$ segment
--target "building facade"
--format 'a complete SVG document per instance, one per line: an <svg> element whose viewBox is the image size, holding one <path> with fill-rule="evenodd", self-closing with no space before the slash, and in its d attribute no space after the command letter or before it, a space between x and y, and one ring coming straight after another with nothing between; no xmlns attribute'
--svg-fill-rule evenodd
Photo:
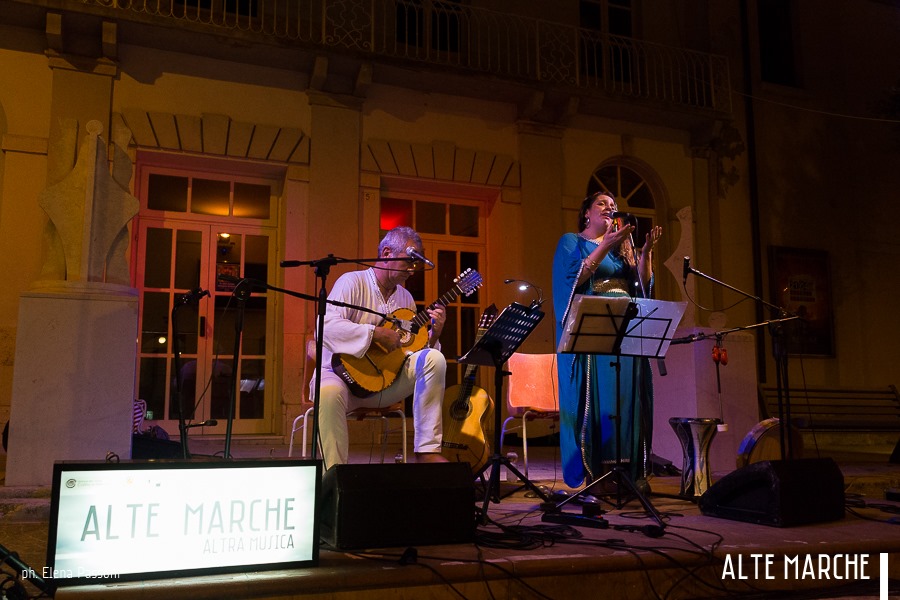
<svg viewBox="0 0 900 600"><path fill-rule="evenodd" d="M453 286L454 277L470 267L484 275L484 286L452 303L444 350L451 360L471 345L481 311L523 298L505 279L523 279L549 293L551 258L560 234L574 229L579 203L591 191L609 189L642 226L662 224L666 235L656 257L656 298L690 301L682 327L721 330L771 319L767 308L697 276L682 278L685 255L700 272L780 306L775 254L802 266L783 274L794 285L822 277L831 287L800 298L825 328L789 367L792 380L831 387L895 384L898 318L886 308L900 285L893 265L900 249L889 231L900 177L896 115L879 111L897 84L897 3L872 0L819 2L582 0L559 3L451 0L0 0L0 227L7 284L1 292L0 413L18 402L13 381L21 345L48 343L19 335L21 297L54 282L123 286L136 298L136 331L107 332L136 340L133 372L134 398L143 399L155 422L175 433L180 388L187 418L219 420L203 434L222 434L233 400L235 435L282 437L305 407L306 344L316 327L314 297L357 260L374 257L382 231L401 223L417 228L436 267L411 283L416 300L427 305ZM80 149L95 138L118 188L89 202L57 200L62 212L47 211L49 197L85 197L58 186L79 173ZM770 341L760 328L753 370L760 381L773 381ZM531 351L553 351L552 308L526 345ZM266 284L239 298L229 277L248 277ZM100 222L113 233L100 246L88 224ZM825 270L807 276L806 257L825 258ZM885 217L857 207L862 196ZM99 266L82 269L92 247ZM195 302L183 300L191 290L208 291ZM458 382L461 367L454 367L447 384Z"/></svg>

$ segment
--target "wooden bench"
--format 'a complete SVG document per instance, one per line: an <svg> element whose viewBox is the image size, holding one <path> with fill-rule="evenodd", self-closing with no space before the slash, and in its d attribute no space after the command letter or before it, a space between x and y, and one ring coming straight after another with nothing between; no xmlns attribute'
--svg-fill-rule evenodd
<svg viewBox="0 0 900 600"><path fill-rule="evenodd" d="M900 394L894 384L883 388L871 389L789 388L791 422L797 429L813 431L876 432L900 432ZM778 398L776 386L759 386L760 413L763 419L778 416Z"/></svg>

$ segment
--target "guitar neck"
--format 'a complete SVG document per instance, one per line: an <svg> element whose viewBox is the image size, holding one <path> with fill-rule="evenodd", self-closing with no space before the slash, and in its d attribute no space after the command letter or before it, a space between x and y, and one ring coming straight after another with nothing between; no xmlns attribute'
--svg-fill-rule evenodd
<svg viewBox="0 0 900 600"><path fill-rule="evenodd" d="M468 365L462 382L460 386L460 399L464 400L471 396L474 387L475 377L478 367L478 365L472 364Z"/></svg>
<svg viewBox="0 0 900 600"><path fill-rule="evenodd" d="M461 400L466 399L471 396L474 388L475 376L478 368L478 364L468 364L461 386ZM497 311L495 305L491 304L482 315L478 326L478 330L476 336L476 343L481 339L496 316Z"/></svg>
<svg viewBox="0 0 900 600"><path fill-rule="evenodd" d="M429 305L423 310L416 314L411 320L416 325L423 326L430 322L430 317L427 312L428 309L432 309L439 305L442 306L446 306L460 295L460 290L458 286L454 286L451 290L447 292L434 302Z"/></svg>

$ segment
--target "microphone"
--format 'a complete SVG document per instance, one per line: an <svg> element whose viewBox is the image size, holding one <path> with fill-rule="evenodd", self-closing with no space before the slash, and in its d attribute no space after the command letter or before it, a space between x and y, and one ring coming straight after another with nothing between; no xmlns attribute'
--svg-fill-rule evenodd
<svg viewBox="0 0 900 600"><path fill-rule="evenodd" d="M686 280L688 275L692 270L690 266L690 257L685 255L683 265L683 283L686 284Z"/></svg>
<svg viewBox="0 0 900 600"><path fill-rule="evenodd" d="M413 247L411 246L405 249L408 256L422 262L432 268L435 266L433 262L428 259L422 254Z"/></svg>
<svg viewBox="0 0 900 600"><path fill-rule="evenodd" d="M637 220L635 216L631 213L615 211L609 215L612 220L617 220L621 219L625 224L629 224L636 227L637 225Z"/></svg>
<svg viewBox="0 0 900 600"><path fill-rule="evenodd" d="M191 290L185 294L181 298L181 302L184 304L189 304L197 302L205 296L210 296L210 292L199 287Z"/></svg>

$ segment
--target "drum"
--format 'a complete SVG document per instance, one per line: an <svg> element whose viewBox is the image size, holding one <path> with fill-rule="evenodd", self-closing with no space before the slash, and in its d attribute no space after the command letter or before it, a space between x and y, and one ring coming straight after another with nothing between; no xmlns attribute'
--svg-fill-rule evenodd
<svg viewBox="0 0 900 600"><path fill-rule="evenodd" d="M682 473L682 479L679 495L683 497L698 497L702 495L708 490L711 483L709 459L709 449L721 420L714 418L685 418L671 417L669 422L676 434L682 446L684 463Z"/></svg>
<svg viewBox="0 0 900 600"><path fill-rule="evenodd" d="M773 417L762 421L752 428L742 441L739 447L737 459L737 467L740 468L758 462L769 460L778 460L782 458L781 451L781 433L782 427L778 418ZM802 439L795 427L791 436L793 453L795 458L801 458L803 452Z"/></svg>

